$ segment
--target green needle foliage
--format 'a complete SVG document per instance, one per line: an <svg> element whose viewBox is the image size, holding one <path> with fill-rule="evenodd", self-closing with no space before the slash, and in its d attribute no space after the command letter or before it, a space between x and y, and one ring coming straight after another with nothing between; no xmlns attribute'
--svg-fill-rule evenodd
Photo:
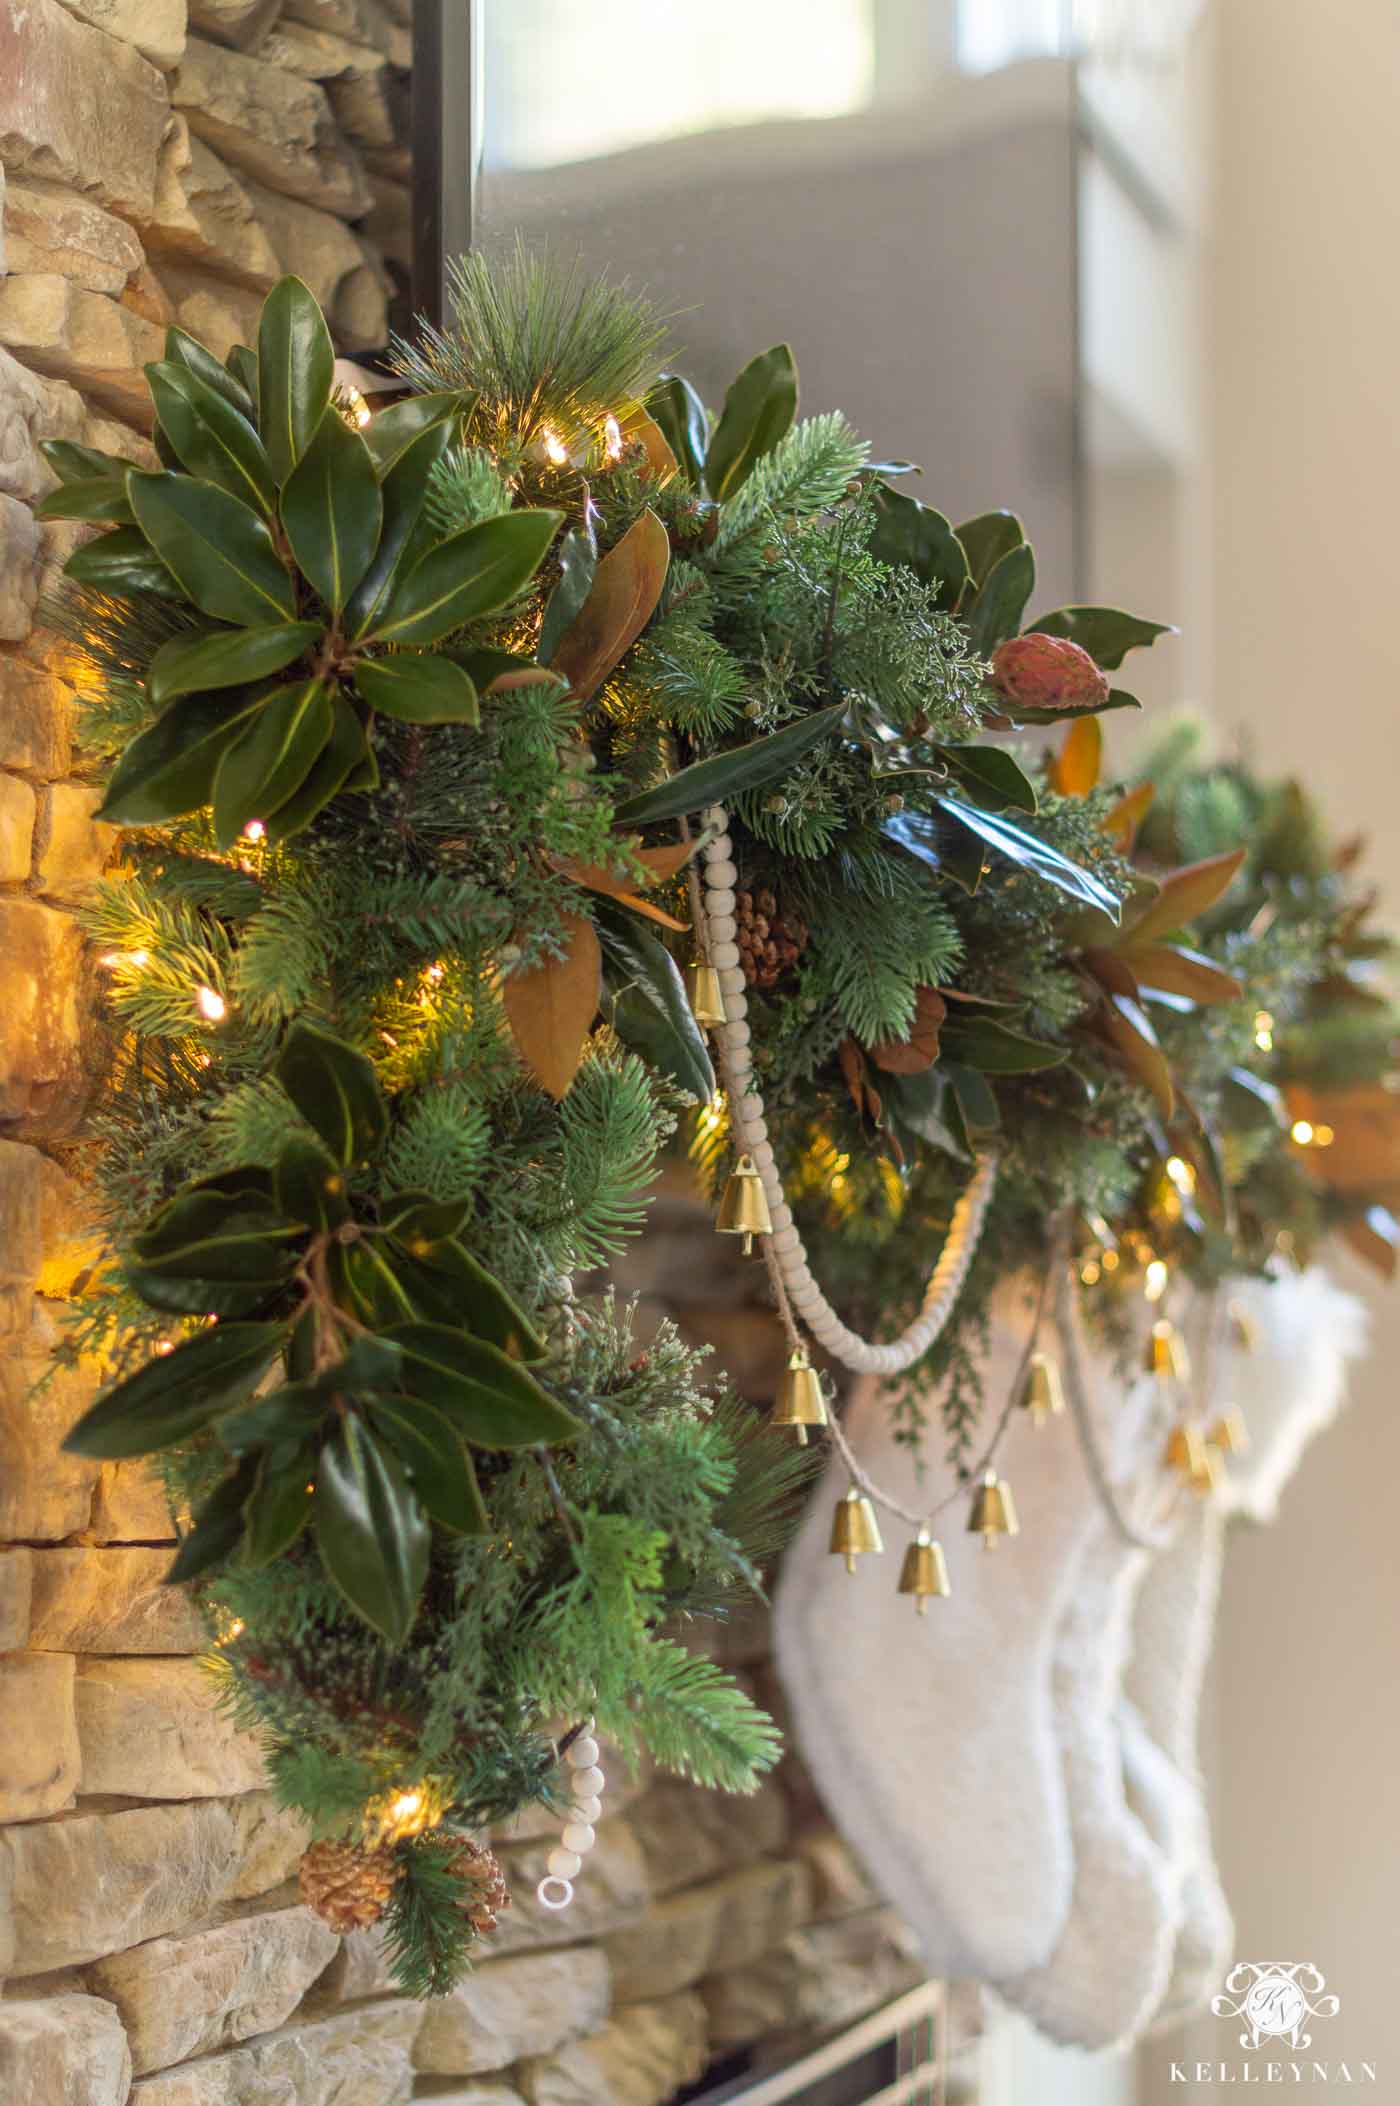
<svg viewBox="0 0 1400 2106"><path fill-rule="evenodd" d="M838 414L799 421L797 365L783 344L750 361L711 416L681 376L656 372L660 325L641 301L522 253L456 271L453 326L398 347L406 394L361 431L334 392L330 335L299 280L273 289L254 346L219 361L177 329L150 370L160 472L58 442L46 516L96 523L49 618L72 643L108 817L127 829L126 867L86 909L106 985L111 1071L95 1125L95 1208L110 1249L78 1300L68 1351L106 1353L116 1374L70 1441L91 1456L157 1455L185 1524L172 1575L197 1584L232 1714L264 1736L275 1790L319 1835L377 1847L395 1796L420 1791L435 1825L401 1842L389 1943L405 1987L439 1994L469 1961L472 1932L444 1863L451 1838L560 1793L556 1735L590 1713L613 1742L707 1785L750 1791L778 1752L773 1724L684 1635L762 1589L810 1467L724 1392L668 1326L642 1348L627 1312L574 1287L640 1230L659 1156L716 1079L680 977L692 954L682 834L727 806L750 973L752 1055L791 1199L818 1272L850 1321L880 1333L907 1319L978 1154L999 1153L999 1192L957 1320L931 1356L953 1453L968 1452L980 1406L977 1359L997 1278L1044 1257L1047 1219L1073 1209L1086 1262L1111 1237L1127 1282L1148 1243L1193 1277L1214 1281L1341 1225L1389 1256L1384 1181L1319 1177L1288 1143L1289 1091L1375 1091L1395 1032L1361 898L1302 794L1170 742L1148 823L1086 764L1085 721L1134 702L1107 679L1161 627L1107 608L1052 609L1025 625L1035 562L1011 513L952 523L900 491ZM1019 725L1067 722L1069 745L1051 761L1016 754ZM731 1159L721 1101L712 1101L699 1153L713 1178ZM1040 686L1008 683L997 657L1011 643Z"/></svg>

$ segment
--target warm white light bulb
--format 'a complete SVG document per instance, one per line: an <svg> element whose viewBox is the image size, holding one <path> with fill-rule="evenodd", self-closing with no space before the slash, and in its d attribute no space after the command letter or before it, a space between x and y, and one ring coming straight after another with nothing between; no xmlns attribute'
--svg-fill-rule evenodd
<svg viewBox="0 0 1400 2106"><path fill-rule="evenodd" d="M1161 1300L1166 1291L1169 1278L1168 1268L1164 1260L1154 1259L1147 1264L1144 1277L1144 1295L1149 1302L1155 1303Z"/></svg>
<svg viewBox="0 0 1400 2106"><path fill-rule="evenodd" d="M243 837L252 842L261 842L266 836L267 829L265 823L260 819L255 818L249 820L242 829Z"/></svg>
<svg viewBox="0 0 1400 2106"><path fill-rule="evenodd" d="M568 450L558 435L551 427L545 426L542 430L541 436L546 456L553 466L562 466L568 463Z"/></svg>
<svg viewBox="0 0 1400 2106"><path fill-rule="evenodd" d="M605 422L605 442L606 454L609 461L616 462L621 458L623 442L620 424L615 416L609 415Z"/></svg>
<svg viewBox="0 0 1400 2106"><path fill-rule="evenodd" d="M1168 1176L1178 1192L1187 1197L1194 1194L1197 1183L1196 1174L1192 1166L1181 1157L1173 1155L1165 1162Z"/></svg>
<svg viewBox="0 0 1400 2106"><path fill-rule="evenodd" d="M1291 1137L1295 1144L1305 1147L1313 1144L1316 1138L1315 1128L1309 1120L1299 1119L1294 1122L1291 1128Z"/></svg>
<svg viewBox="0 0 1400 2106"><path fill-rule="evenodd" d="M215 1023L220 1021L226 1016L227 1006L225 999L213 989L204 984L196 992L196 1003L201 1013L208 1022Z"/></svg>

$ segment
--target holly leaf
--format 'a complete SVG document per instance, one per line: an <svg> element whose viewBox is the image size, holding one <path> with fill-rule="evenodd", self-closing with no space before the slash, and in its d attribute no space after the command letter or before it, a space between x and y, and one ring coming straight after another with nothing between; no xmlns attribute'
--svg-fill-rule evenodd
<svg viewBox="0 0 1400 2106"><path fill-rule="evenodd" d="M356 1612L393 1645L402 1645L412 1627L428 1568L430 1533L420 1502L409 1487L398 1459L356 1417L346 1414L336 1435L320 1449L313 1511L317 1544L326 1572Z"/></svg>
<svg viewBox="0 0 1400 2106"><path fill-rule="evenodd" d="M447 656L435 653L398 652L379 660L359 659L352 674L357 691L370 707L396 720L424 724L461 723L480 725L480 711L476 688L463 668Z"/></svg>
<svg viewBox="0 0 1400 2106"><path fill-rule="evenodd" d="M558 919L567 945L562 955L543 958L537 965L511 973L502 986L503 1007L517 1048L530 1071L557 1102L567 1094L582 1057L583 1049L599 1005L601 986L601 955L597 935L590 921L577 915L562 912Z"/></svg>
<svg viewBox="0 0 1400 2106"><path fill-rule="evenodd" d="M719 503L734 495L761 459L779 444L795 421L798 401L798 373L790 346L780 343L749 361L728 389L719 421L709 443L704 472L709 494Z"/></svg>
<svg viewBox="0 0 1400 2106"><path fill-rule="evenodd" d="M268 295L261 311L258 346L259 427L278 488L285 485L310 443L330 403L334 377L334 349L326 323L312 292L299 278L289 275L280 280Z"/></svg>
<svg viewBox="0 0 1400 2106"><path fill-rule="evenodd" d="M153 1360L99 1399L71 1430L63 1444L67 1452L105 1459L124 1459L153 1452L187 1438L251 1393L280 1348L288 1332L285 1323L220 1323Z"/></svg>
<svg viewBox="0 0 1400 2106"><path fill-rule="evenodd" d="M309 1023L299 1021L290 1026L274 1065L274 1072L298 1111L328 1147L335 1162L345 1168L369 1158L383 1141L388 1122L387 1108L371 1061L343 1041Z"/></svg>
<svg viewBox="0 0 1400 2106"><path fill-rule="evenodd" d="M323 602L339 614L367 572L380 540L383 508L374 462L361 435L333 407L327 409L282 492L281 521L299 568Z"/></svg>
<svg viewBox="0 0 1400 2106"><path fill-rule="evenodd" d="M172 473L148 474L132 470L127 477L128 494L140 528L162 562L198 607L213 617L243 626L256 626L296 616L293 582L277 553L267 523L241 501L207 482Z"/></svg>
<svg viewBox="0 0 1400 2106"><path fill-rule="evenodd" d="M578 613L553 650L550 664L581 700L589 700L642 632L660 598L670 561L669 536L659 517L648 507L597 566L591 585Z"/></svg>

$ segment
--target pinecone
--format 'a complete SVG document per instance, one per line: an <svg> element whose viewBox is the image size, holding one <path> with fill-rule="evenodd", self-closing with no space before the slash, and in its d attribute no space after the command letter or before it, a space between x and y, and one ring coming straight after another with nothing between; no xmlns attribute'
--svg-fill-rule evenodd
<svg viewBox="0 0 1400 2106"><path fill-rule="evenodd" d="M401 1871L391 1848L368 1849L353 1844L324 1841L309 1846L299 1867L299 1886L303 1901L332 1929L341 1933L370 1927L381 1919Z"/></svg>
<svg viewBox="0 0 1400 2106"><path fill-rule="evenodd" d="M462 1882L464 1890L459 1905L478 1934L486 1935L497 1929L499 1913L511 1905L511 1897L499 1862L489 1847L462 1838L450 1838L442 1847L453 1847L446 1868L451 1875Z"/></svg>
<svg viewBox="0 0 1400 2106"><path fill-rule="evenodd" d="M748 985L767 990L796 965L809 940L809 930L799 918L781 913L775 894L766 887L758 892L742 891L737 894L735 912L737 927L735 939L741 955L741 965Z"/></svg>

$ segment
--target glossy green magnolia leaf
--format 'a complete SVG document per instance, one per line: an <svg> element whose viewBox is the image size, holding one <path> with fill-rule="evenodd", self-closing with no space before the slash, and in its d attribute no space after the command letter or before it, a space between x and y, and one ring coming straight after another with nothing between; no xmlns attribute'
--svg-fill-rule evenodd
<svg viewBox="0 0 1400 2106"><path fill-rule="evenodd" d="M259 427L278 488L284 485L304 453L330 402L334 375L334 349L322 312L308 287L296 276L284 277L268 295L261 313L258 341Z"/></svg>
<svg viewBox="0 0 1400 2106"><path fill-rule="evenodd" d="M845 703L838 703L802 718L776 732L732 748L677 772L656 786L623 800L616 808L616 823L624 829L675 817L727 799L744 790L755 788L789 770L803 755L839 730L847 712Z"/></svg>
<svg viewBox="0 0 1400 2106"><path fill-rule="evenodd" d="M210 630L174 637L160 647L151 662L146 683L149 701L160 709L179 696L251 684L287 668L325 633L317 622L280 622L251 628Z"/></svg>
<svg viewBox="0 0 1400 2106"><path fill-rule="evenodd" d="M1009 511L997 510L978 515L955 528L955 532L965 554L971 583L974 588L980 588L994 566L1003 556L1024 543L1025 537L1021 521Z"/></svg>
<svg viewBox="0 0 1400 2106"><path fill-rule="evenodd" d="M380 1211L380 1225L408 1247L413 1255L425 1255L433 1246L453 1239L471 1212L470 1200L439 1201L426 1192L410 1190L397 1193L385 1201Z"/></svg>
<svg viewBox="0 0 1400 2106"><path fill-rule="evenodd" d="M471 622L508 604L532 578L547 550L563 514L547 510L526 510L500 515L463 530L427 552L395 585L387 605L367 640L431 646Z"/></svg>
<svg viewBox="0 0 1400 2106"><path fill-rule="evenodd" d="M463 1437L478 1447L509 1448L570 1441L579 1430L579 1421L544 1390L525 1369L494 1346L441 1324L395 1325L388 1335L403 1353L405 1391L444 1412Z"/></svg>
<svg viewBox="0 0 1400 2106"><path fill-rule="evenodd" d="M114 455L71 441L42 440L39 444L39 450L46 462L64 484L75 484L104 479L117 482L124 490L126 470L139 465L127 457Z"/></svg>
<svg viewBox="0 0 1400 2106"><path fill-rule="evenodd" d="M165 361L183 367L221 395L246 418L253 419L255 404L242 379L230 366L223 364L196 339L174 324L167 329L164 350Z"/></svg>
<svg viewBox="0 0 1400 2106"><path fill-rule="evenodd" d="M373 414L364 431L364 438L382 478L386 477L407 450L414 446L427 430L441 427L439 447L449 444L454 429L462 415L469 414L474 398L450 391L411 396Z"/></svg>
<svg viewBox="0 0 1400 2106"><path fill-rule="evenodd" d="M560 579L545 606L536 649L537 663L548 666L559 644L579 614L594 583L598 562L597 542L592 525L591 507L587 509L585 523L564 535L559 546Z"/></svg>
<svg viewBox="0 0 1400 2106"><path fill-rule="evenodd" d="M248 400L248 410L244 413L252 415L258 400L258 366L256 353L247 345L236 344L230 348L224 362L226 371L244 391Z"/></svg>
<svg viewBox="0 0 1400 2106"><path fill-rule="evenodd" d="M216 1429L220 1443L231 1453L249 1452L272 1446L285 1446L304 1442L328 1424L331 1407L327 1395L307 1381L295 1381L282 1386L222 1416Z"/></svg>
<svg viewBox="0 0 1400 2106"><path fill-rule="evenodd" d="M780 443L795 421L798 401L798 373L790 346L780 343L751 360L728 389L719 421L709 443L705 464L705 479L710 495L719 503L735 494L760 460Z"/></svg>
<svg viewBox="0 0 1400 2106"><path fill-rule="evenodd" d="M365 1238L346 1248L333 1246L329 1260L336 1301L363 1323L381 1329L428 1314L412 1292L406 1275L411 1269L386 1240ZM443 1320L458 1321L456 1308Z"/></svg>
<svg viewBox="0 0 1400 2106"><path fill-rule="evenodd" d="M215 774L212 800L216 840L225 848L237 840L247 824L256 818L266 824L266 812L274 812L303 784L330 737L333 719L330 691L324 682L311 678L280 687L265 697L263 705L221 758Z"/></svg>
<svg viewBox="0 0 1400 2106"><path fill-rule="evenodd" d="M128 1257L122 1264L122 1276L130 1288L151 1308L180 1317L217 1317L228 1321L267 1313L267 1306L281 1292L281 1285L221 1282L170 1275L143 1267L134 1257Z"/></svg>
<svg viewBox="0 0 1400 2106"><path fill-rule="evenodd" d="M76 520L110 524L134 524L134 515L123 483L110 476L104 475L86 479L67 481L41 499L34 507L34 516L41 521Z"/></svg>
<svg viewBox="0 0 1400 2106"><path fill-rule="evenodd" d="M345 1182L341 1168L319 1144L305 1137L295 1138L285 1144L274 1168L274 1183L279 1211L289 1220L316 1234L323 1234L345 1222L349 1213Z"/></svg>
<svg viewBox="0 0 1400 2106"><path fill-rule="evenodd" d="M74 551L64 566L65 576L116 598L139 599L149 596L178 600L187 598L181 584L154 552L142 531L134 527L117 527Z"/></svg>
<svg viewBox="0 0 1400 2106"><path fill-rule="evenodd" d="M1173 625L1148 621L1108 607L1078 605L1064 607L1038 617L1027 625L1029 631L1064 638L1079 644L1105 672L1118 669L1129 650L1150 645L1161 635L1178 633Z"/></svg>
<svg viewBox="0 0 1400 2106"><path fill-rule="evenodd" d="M425 498L432 471L450 440L452 425L440 419L420 431L396 454L381 484L382 524L377 549L345 612L345 632L354 640L373 627L387 602L401 569L411 566L424 551L419 545Z"/></svg>
<svg viewBox="0 0 1400 2106"><path fill-rule="evenodd" d="M962 545L945 515L901 492L878 485L875 492L876 529L869 545L871 554L887 564L907 566L935 593L939 606L948 611L955 610L969 579L968 559Z"/></svg>
<svg viewBox="0 0 1400 2106"><path fill-rule="evenodd" d="M392 1644L403 1644L412 1626L428 1569L430 1531L421 1506L409 1486L397 1458L357 1418L347 1415L335 1436L320 1449L313 1509L317 1544L326 1572L354 1610Z"/></svg>
<svg viewBox="0 0 1400 2106"><path fill-rule="evenodd" d="M1064 856L1035 835L1001 815L989 813L945 793L936 799L942 810L961 823L987 845L1061 891L1102 911L1115 925L1120 919L1120 904L1116 894L1102 881Z"/></svg>
<svg viewBox="0 0 1400 2106"><path fill-rule="evenodd" d="M377 763L359 713L339 687L331 692L332 719L329 738L304 781L275 811L264 815L268 840L277 844L302 830L340 791L373 786L378 782Z"/></svg>
<svg viewBox="0 0 1400 2106"><path fill-rule="evenodd" d="M709 1101L717 1087L712 1061L695 1017L679 969L667 949L626 912L605 906L599 912L599 935L605 962L605 1013L622 1042L703 1103Z"/></svg>
<svg viewBox="0 0 1400 2106"><path fill-rule="evenodd" d="M245 1528L245 1509L257 1479L256 1463L242 1462L223 1479L201 1507L189 1532L184 1536L172 1562L163 1577L164 1585L185 1583L225 1561L237 1549Z"/></svg>
<svg viewBox="0 0 1400 2106"><path fill-rule="evenodd" d="M489 1532L489 1517L479 1489L474 1464L462 1436L444 1415L416 1398L381 1397L370 1407L374 1428L391 1444L408 1474L413 1491L430 1517L457 1533L477 1535Z"/></svg>
<svg viewBox="0 0 1400 2106"><path fill-rule="evenodd" d="M412 1240L395 1234L396 1251L405 1253L397 1268L398 1281L410 1297L417 1315L425 1321L467 1330L473 1337L487 1341L513 1361L536 1362L546 1357L549 1349L543 1337L496 1277L461 1243L454 1238L433 1245L428 1251L414 1250ZM403 1320L400 1311L388 1321Z"/></svg>
<svg viewBox="0 0 1400 2106"><path fill-rule="evenodd" d="M971 647L980 656L989 657L999 644L1018 633L1022 615L1034 585L1035 567L1033 553L1029 545L1023 542L1000 557L987 574L965 615Z"/></svg>
<svg viewBox="0 0 1400 2106"><path fill-rule="evenodd" d="M1000 1126L1001 1116L995 1093L983 1074L977 1070L946 1059L942 1069L953 1093L964 1128L970 1133L978 1131L994 1131Z"/></svg>
<svg viewBox="0 0 1400 2106"><path fill-rule="evenodd" d="M251 1393L281 1347L288 1327L281 1323L219 1323L152 1361L97 1401L70 1432L63 1445L68 1452L106 1459L125 1459L170 1446L203 1427Z"/></svg>
<svg viewBox="0 0 1400 2106"><path fill-rule="evenodd" d="M149 1227L133 1241L133 1255L142 1267L168 1277L199 1281L274 1285L288 1278L294 1262L292 1248L301 1238L285 1212L249 1197L195 1190L178 1194L157 1213Z"/></svg>
<svg viewBox="0 0 1400 2106"><path fill-rule="evenodd" d="M686 481L695 489L701 487L708 444L708 420L704 406L694 388L682 376L667 374L660 377L645 399L645 408L661 430Z"/></svg>
<svg viewBox="0 0 1400 2106"><path fill-rule="evenodd" d="M264 698L257 691L238 690L181 697L126 747L112 774L98 817L117 826L155 825L200 809L210 802L215 774L224 752L261 707Z"/></svg>
<svg viewBox="0 0 1400 2106"><path fill-rule="evenodd" d="M355 664L353 676L357 692L370 707L397 720L423 724L464 723L475 726L481 721L477 692L467 673L449 657L434 653L400 652L376 660L362 659Z"/></svg>
<svg viewBox="0 0 1400 2106"><path fill-rule="evenodd" d="M325 604L339 614L365 576L379 543L383 508L374 462L363 439L334 408L328 408L282 491L281 522L301 571Z"/></svg>
<svg viewBox="0 0 1400 2106"><path fill-rule="evenodd" d="M325 1398L342 1398L399 1390L402 1385L402 1357L398 1349L385 1338L364 1334L353 1340L338 1362L316 1378L313 1388Z"/></svg>
<svg viewBox="0 0 1400 2106"><path fill-rule="evenodd" d="M916 1139L964 1162L971 1159L966 1134L954 1101L950 1108L951 1089L936 1066L915 1074L882 1074L878 1084L887 1114Z"/></svg>
<svg viewBox="0 0 1400 2106"><path fill-rule="evenodd" d="M216 485L260 512L271 513L275 503L275 488L267 455L252 423L218 390L184 366L170 361L147 364L145 374L160 423L182 465L193 475Z"/></svg>
<svg viewBox="0 0 1400 2106"><path fill-rule="evenodd" d="M292 580L278 556L267 524L237 498L200 480L177 474L147 474L131 471L127 479L128 492L141 530L190 598L208 615L239 625L260 626L279 619L291 619L296 611Z"/></svg>
<svg viewBox="0 0 1400 2106"><path fill-rule="evenodd" d="M1021 708L999 693L986 690L986 698L998 714L1019 727L1039 728L1123 709L1139 709L1142 705L1137 698L1118 689L1111 689L1104 701L1083 705L1069 704L1055 707Z"/></svg>
<svg viewBox="0 0 1400 2106"><path fill-rule="evenodd" d="M256 1570L287 1553L311 1517L314 1497L314 1475L317 1459L317 1449L309 1443L275 1464L270 1454L261 1456L256 1481L245 1505L244 1560Z"/></svg>
<svg viewBox="0 0 1400 2106"><path fill-rule="evenodd" d="M1034 816L1038 808L1038 796L1034 783L1009 752L994 746L943 746L938 749L943 759L976 803L994 809L1013 808Z"/></svg>
<svg viewBox="0 0 1400 2106"><path fill-rule="evenodd" d="M950 1017L941 1032L941 1050L953 1063L986 1074L1020 1074L1058 1066L1067 1058L1067 1049L1033 1039L991 1019L975 1018L957 1021Z"/></svg>
<svg viewBox="0 0 1400 2106"><path fill-rule="evenodd" d="M298 1021L289 1028L273 1069L297 1109L326 1144L336 1162L345 1168L367 1159L384 1140L389 1114L371 1061L343 1041L309 1023Z"/></svg>

